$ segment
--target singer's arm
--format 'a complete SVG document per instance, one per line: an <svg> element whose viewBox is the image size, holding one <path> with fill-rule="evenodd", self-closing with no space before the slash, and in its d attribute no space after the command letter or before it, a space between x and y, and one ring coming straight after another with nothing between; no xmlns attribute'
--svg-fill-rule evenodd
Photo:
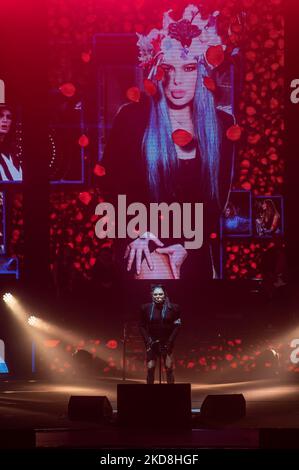
<svg viewBox="0 0 299 470"><path fill-rule="evenodd" d="M168 339L167 344L167 349L171 352L173 348L174 342L181 328L182 324L180 307L177 305L174 306L175 312L173 324L173 328L171 333Z"/></svg>

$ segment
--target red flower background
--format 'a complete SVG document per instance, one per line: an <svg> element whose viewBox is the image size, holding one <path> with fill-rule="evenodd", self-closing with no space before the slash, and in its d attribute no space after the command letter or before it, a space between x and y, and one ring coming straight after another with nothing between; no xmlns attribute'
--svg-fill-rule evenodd
<svg viewBox="0 0 299 470"><path fill-rule="evenodd" d="M177 350L174 365L177 374L181 374L185 377L190 373L201 381L203 377L207 380L214 377L218 379L244 380L277 376L278 372L293 376L299 374L299 366L290 363L290 355L292 350L288 341L283 342L273 338L254 340L234 337L230 338L219 338L215 340L190 342L189 346L183 353ZM74 344L69 344L57 339L46 339L40 349L40 354L38 358L38 366L41 371L50 369L57 374L72 377L77 375L82 376L82 368L77 370L73 354L81 349L89 352L94 361L94 372L103 376L119 375L122 368L123 359L122 350L122 343L114 339L100 338L102 339L83 339ZM144 350L143 344L135 342L127 345L128 349L126 360L126 369L128 374L143 377L145 373Z"/></svg>
<svg viewBox="0 0 299 470"><path fill-rule="evenodd" d="M239 138L234 189L251 190L253 195L269 196L283 193L285 163L282 153L284 130L283 110L284 98L283 68L284 64L284 26L281 0L206 0L203 6L207 12L220 10L220 31L227 46L226 57L235 48L240 46L244 60L244 87L236 114L239 128L231 130L232 138ZM160 28L163 13L173 7L175 18L180 18L183 8L191 2L177 1L175 7L170 0L155 2L147 0L125 0L121 2L114 0L49 0L50 64L50 86L64 93L65 100L74 95L79 95L91 73L90 69L92 61L91 44L94 33L146 33L153 28ZM94 207L101 198L101 176L103 172L95 170L98 190L87 188L74 192L67 190L51 191L51 242L52 268L55 263L55 258L61 247L67 246L71 252L72 268L88 279L101 245L94 233L95 220ZM260 262L260 253L268 247L270 243L235 241L226 243L224 250L224 277L231 279L261 277ZM21 225L22 219L19 194L15 199L9 250L11 254L22 255ZM86 159L88 159L88 134L83 142L86 146ZM134 99L139 98L134 90ZM212 93L214 87L209 84Z"/></svg>

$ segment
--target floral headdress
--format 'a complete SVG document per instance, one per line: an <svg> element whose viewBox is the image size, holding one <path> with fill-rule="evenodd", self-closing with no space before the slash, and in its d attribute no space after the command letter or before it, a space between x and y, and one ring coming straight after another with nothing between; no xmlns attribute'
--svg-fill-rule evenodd
<svg viewBox="0 0 299 470"><path fill-rule="evenodd" d="M216 66L223 61L223 51L225 48L217 31L216 25L219 12L216 11L207 17L202 17L198 8L194 5L190 5L185 8L182 18L177 22L170 17L171 9L163 15L163 25L161 30L155 29L151 30L148 35L137 34L138 36L139 59L141 66L150 70L149 78L153 75L158 65L163 61L178 55L185 60L195 60L199 61L204 60L211 66ZM213 55L208 53L214 51ZM217 56L216 61L213 57Z"/></svg>

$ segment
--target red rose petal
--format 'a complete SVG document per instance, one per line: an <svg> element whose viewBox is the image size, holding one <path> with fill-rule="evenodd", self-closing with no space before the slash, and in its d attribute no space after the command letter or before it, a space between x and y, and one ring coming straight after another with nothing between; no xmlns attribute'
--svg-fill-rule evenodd
<svg viewBox="0 0 299 470"><path fill-rule="evenodd" d="M247 106L246 108L246 112L248 116L252 116L256 114L256 110L255 108L251 106Z"/></svg>
<svg viewBox="0 0 299 470"><path fill-rule="evenodd" d="M89 63L91 58L91 53L90 51L88 52L82 52L81 54L81 58L84 63Z"/></svg>
<svg viewBox="0 0 299 470"><path fill-rule="evenodd" d="M210 46L207 51L206 53L206 57L209 64L215 67L219 66L224 60L224 53L223 49L221 45L216 45L218 46Z"/></svg>
<svg viewBox="0 0 299 470"><path fill-rule="evenodd" d="M248 139L248 143L253 144L253 145L258 143L261 138L261 135L259 134L255 134L253 135L249 135L247 141Z"/></svg>
<svg viewBox="0 0 299 470"><path fill-rule="evenodd" d="M232 141L236 141L240 139L242 131L239 125L234 125L227 129L226 134L227 138Z"/></svg>
<svg viewBox="0 0 299 470"><path fill-rule="evenodd" d="M148 79L145 79L144 82L144 88L146 93L151 96L155 95L157 91L156 85L154 84L152 80Z"/></svg>
<svg viewBox="0 0 299 470"><path fill-rule="evenodd" d="M92 199L92 197L89 192L82 192L79 194L79 198L82 203L86 205L88 205Z"/></svg>
<svg viewBox="0 0 299 470"><path fill-rule="evenodd" d="M232 361L234 356L231 354L227 354L226 353L225 358L227 361Z"/></svg>
<svg viewBox="0 0 299 470"><path fill-rule="evenodd" d="M213 92L216 90L216 86L215 81L211 78L207 76L205 76L203 81L205 86L206 86L207 89Z"/></svg>
<svg viewBox="0 0 299 470"><path fill-rule="evenodd" d="M96 164L93 171L96 176L104 176L106 173L105 169L102 165L98 164Z"/></svg>
<svg viewBox="0 0 299 470"><path fill-rule="evenodd" d="M250 161L246 159L242 160L242 161L240 165L242 168L247 169L250 167Z"/></svg>
<svg viewBox="0 0 299 470"><path fill-rule="evenodd" d="M89 142L89 140L87 136L83 134L84 135L81 135L78 141L79 145L84 148L84 147L88 146Z"/></svg>
<svg viewBox="0 0 299 470"><path fill-rule="evenodd" d="M154 78L159 81L160 81L164 78L165 72L163 68L164 67L158 66L157 69L157 71Z"/></svg>
<svg viewBox="0 0 299 470"><path fill-rule="evenodd" d="M60 92L65 96L68 97L73 97L76 91L76 87L71 83L65 83L59 87Z"/></svg>
<svg viewBox="0 0 299 470"><path fill-rule="evenodd" d="M112 240L109 240L105 242L101 245L101 248L107 248L105 247L110 248L111 248L113 244Z"/></svg>
<svg viewBox="0 0 299 470"><path fill-rule="evenodd" d="M241 186L244 190L248 190L248 192L251 188L251 184L248 182L244 182Z"/></svg>
<svg viewBox="0 0 299 470"><path fill-rule="evenodd" d="M183 129L176 129L172 134L172 138L175 144L176 144L179 146L183 147L187 145L191 142L193 138L192 134L187 131Z"/></svg>
<svg viewBox="0 0 299 470"><path fill-rule="evenodd" d="M127 90L126 95L129 100L135 102L139 102L140 100L140 91L138 87L132 87Z"/></svg>
<svg viewBox="0 0 299 470"><path fill-rule="evenodd" d="M112 349L116 349L118 347L118 343L117 340L113 339L109 339L111 340L107 341L106 346L107 348Z"/></svg>
<svg viewBox="0 0 299 470"><path fill-rule="evenodd" d="M276 109L279 105L279 101L275 98L271 98L270 103L270 108L272 109Z"/></svg>

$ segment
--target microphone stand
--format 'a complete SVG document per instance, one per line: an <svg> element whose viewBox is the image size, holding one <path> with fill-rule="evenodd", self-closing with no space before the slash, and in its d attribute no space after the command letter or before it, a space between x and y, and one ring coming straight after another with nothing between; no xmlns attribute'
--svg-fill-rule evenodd
<svg viewBox="0 0 299 470"><path fill-rule="evenodd" d="M159 384L163 383L162 382L162 356L161 343L159 340Z"/></svg>
<svg viewBox="0 0 299 470"><path fill-rule="evenodd" d="M158 353L159 359L159 384L163 383L162 382L162 351L161 344L160 340L156 340L152 343L151 347L154 347L157 353Z"/></svg>

